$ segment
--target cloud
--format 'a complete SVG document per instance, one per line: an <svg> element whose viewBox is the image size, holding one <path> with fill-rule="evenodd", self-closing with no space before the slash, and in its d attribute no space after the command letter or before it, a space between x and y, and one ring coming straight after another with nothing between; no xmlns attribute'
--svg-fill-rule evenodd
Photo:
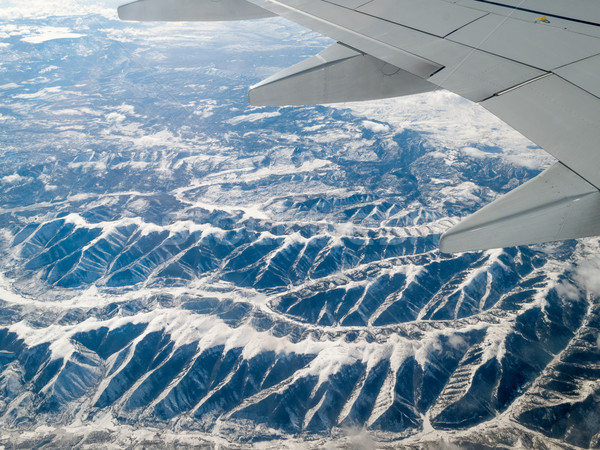
<svg viewBox="0 0 600 450"><path fill-rule="evenodd" d="M560 298L565 298L571 300L576 300L581 297L581 293L579 289L575 286L567 281L564 281L556 286L556 291Z"/></svg>
<svg viewBox="0 0 600 450"><path fill-rule="evenodd" d="M575 279L578 283L581 286L590 293L596 295L600 295L600 256L596 256L583 262L576 268Z"/></svg>
<svg viewBox="0 0 600 450"><path fill-rule="evenodd" d="M280 111L273 111L271 112L266 112L254 113L245 115L241 115L228 120L227 123L232 125L236 125L243 122L256 122L265 119L280 116Z"/></svg>
<svg viewBox="0 0 600 450"><path fill-rule="evenodd" d="M488 153L476 148L468 146L461 149L463 152L472 158L482 159L482 158L498 156L493 154Z"/></svg>
<svg viewBox="0 0 600 450"><path fill-rule="evenodd" d="M60 27L41 27L34 32L35 33L29 35L22 38L21 41L33 44L37 44L52 40L61 39L74 39L86 36L83 34L75 33L71 32L68 28ZM44 71L40 71L40 73L44 73Z"/></svg>
<svg viewBox="0 0 600 450"><path fill-rule="evenodd" d="M452 348L457 349L463 348L467 346L467 344L465 340L460 336L455 334L452 334L448 339L448 343Z"/></svg>
<svg viewBox="0 0 600 450"><path fill-rule="evenodd" d="M348 448L354 450L368 450L376 448L376 443L370 435L366 429L357 427L350 427L343 430L346 437L347 444L342 448ZM341 448L336 446L337 447L328 447L331 448Z"/></svg>
<svg viewBox="0 0 600 450"><path fill-rule="evenodd" d="M375 133L380 133L387 132L391 129L388 125L371 121L367 120L366 120L362 122L362 124L365 128Z"/></svg>
<svg viewBox="0 0 600 450"><path fill-rule="evenodd" d="M98 14L113 18L117 17L117 9L118 4L127 2L121 1L99 0L87 2L75 0L30 0L26 2L18 0L3 0L0 10L0 20L7 20L39 18L45 19L52 16L73 16L93 14Z"/></svg>
<svg viewBox="0 0 600 450"><path fill-rule="evenodd" d="M0 180L4 183L9 184L15 184L27 179L27 177L24 177L16 173L14 173L14 174L2 177Z"/></svg>

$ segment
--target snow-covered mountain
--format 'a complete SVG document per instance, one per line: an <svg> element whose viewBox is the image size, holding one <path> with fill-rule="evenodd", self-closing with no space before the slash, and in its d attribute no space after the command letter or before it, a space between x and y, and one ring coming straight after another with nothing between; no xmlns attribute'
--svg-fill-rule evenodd
<svg viewBox="0 0 600 450"><path fill-rule="evenodd" d="M89 6L33 3L26 11L9 2L0 25L0 403L1 444L67 446L178 445L249 446L435 447L443 445L539 448L600 446L600 358L599 247L597 239L452 255L438 253L439 234L467 214L537 174L552 159L477 106L445 92L359 104L282 108L249 108L245 89L278 69L318 52L330 41L278 19L236 24L135 24L118 22L111 5Z"/></svg>

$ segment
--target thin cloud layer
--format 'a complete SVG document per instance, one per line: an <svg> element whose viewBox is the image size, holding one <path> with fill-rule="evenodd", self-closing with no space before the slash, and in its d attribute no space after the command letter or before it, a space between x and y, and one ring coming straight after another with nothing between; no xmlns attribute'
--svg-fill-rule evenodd
<svg viewBox="0 0 600 450"><path fill-rule="evenodd" d="M0 12L0 19L8 20L46 18L53 16L72 16L92 14L99 14L111 18L117 18L116 6L123 2L113 1L106 1L86 2L75 0L33 0L26 2L11 0L4 0Z"/></svg>

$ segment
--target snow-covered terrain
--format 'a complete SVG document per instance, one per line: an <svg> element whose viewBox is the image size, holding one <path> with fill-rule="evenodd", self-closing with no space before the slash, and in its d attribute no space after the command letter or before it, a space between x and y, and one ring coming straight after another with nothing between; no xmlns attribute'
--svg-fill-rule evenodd
<svg viewBox="0 0 600 450"><path fill-rule="evenodd" d="M279 19L229 24L143 24L118 22L112 0L91 4L76 1L7 3L0 15L0 445L42 446L192 446L277 448L466 447L553 448L600 446L600 323L598 238L449 256L436 250L440 234L459 219L527 180L552 163L552 158L477 106L445 91L375 102L287 108L251 108L246 101L247 86L330 45L330 41Z"/></svg>

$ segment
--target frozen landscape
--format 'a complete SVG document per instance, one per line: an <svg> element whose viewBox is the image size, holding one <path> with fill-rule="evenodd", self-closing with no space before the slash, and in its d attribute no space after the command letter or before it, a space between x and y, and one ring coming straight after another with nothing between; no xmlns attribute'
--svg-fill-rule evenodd
<svg viewBox="0 0 600 450"><path fill-rule="evenodd" d="M600 247L598 238L453 255L438 252L440 234L467 215L529 179L554 162L551 157L475 104L443 91L404 98L326 106L259 108L247 106L247 87L325 48L331 41L279 18L240 23L174 24L120 22L115 15L118 2L3 2L0 14L0 445L35 447L208 446L218 448L373 448L445 448L452 446L482 448L591 448L600 446Z"/></svg>

